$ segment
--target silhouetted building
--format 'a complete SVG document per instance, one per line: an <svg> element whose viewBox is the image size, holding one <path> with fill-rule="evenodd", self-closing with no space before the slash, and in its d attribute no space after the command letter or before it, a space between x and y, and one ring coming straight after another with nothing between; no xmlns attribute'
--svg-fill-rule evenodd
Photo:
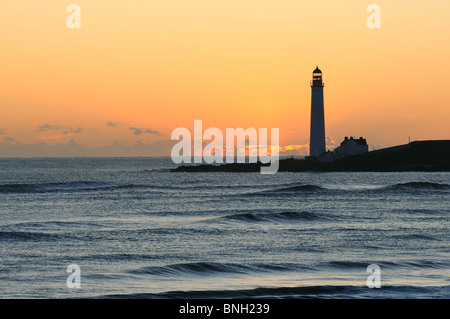
<svg viewBox="0 0 450 319"><path fill-rule="evenodd" d="M321 153L325 152L325 132L324 109L324 102L323 89L324 85L322 81L322 72L317 66L313 73L313 79L311 82L312 95L311 96L311 113L310 136L310 156L314 157L318 157Z"/></svg>
<svg viewBox="0 0 450 319"><path fill-rule="evenodd" d="M347 138L349 137L345 137L344 141L333 151L333 154L335 158L340 158L345 157L350 155L354 155L368 152L368 145L366 141L367 140L362 137L358 138L360 139L354 139L353 137Z"/></svg>

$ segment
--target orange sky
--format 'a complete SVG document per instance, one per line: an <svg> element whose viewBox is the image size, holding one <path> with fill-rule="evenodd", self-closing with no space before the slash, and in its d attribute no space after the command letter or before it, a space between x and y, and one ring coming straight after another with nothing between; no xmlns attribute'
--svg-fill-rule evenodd
<svg viewBox="0 0 450 319"><path fill-rule="evenodd" d="M324 78L326 134L338 144L345 136L365 136L371 149L407 143L410 135L412 140L449 139L450 97L450 0L395 0L340 0L305 1L293 0L148 0L110 1L17 0L0 2L0 108L0 144L27 146L44 142L48 145L74 143L98 148L115 143L126 145L164 143L176 127L193 128L194 119L202 119L205 127L280 128L280 146L304 152L309 140L310 95L309 81L316 64L322 69ZM81 6L81 29L68 29L66 8L71 2ZM366 6L376 2L381 8L381 29L368 29ZM150 148L147 155L161 155Z"/></svg>

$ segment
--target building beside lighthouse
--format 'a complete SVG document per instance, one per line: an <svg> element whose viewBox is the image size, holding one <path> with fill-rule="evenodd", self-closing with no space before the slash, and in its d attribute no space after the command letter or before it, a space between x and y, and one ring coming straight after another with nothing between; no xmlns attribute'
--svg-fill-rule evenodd
<svg viewBox="0 0 450 319"><path fill-rule="evenodd" d="M324 102L323 89L324 85L322 79L322 72L317 66L313 73L313 78L311 82L311 113L310 136L310 157L317 157L321 154L326 151L325 144L325 130L324 107Z"/></svg>
<svg viewBox="0 0 450 319"><path fill-rule="evenodd" d="M333 154L334 158L341 158L352 155L355 155L368 152L368 145L366 141L367 140L362 137L356 139L352 137L345 137L344 141L340 144L340 146L335 149L334 148Z"/></svg>

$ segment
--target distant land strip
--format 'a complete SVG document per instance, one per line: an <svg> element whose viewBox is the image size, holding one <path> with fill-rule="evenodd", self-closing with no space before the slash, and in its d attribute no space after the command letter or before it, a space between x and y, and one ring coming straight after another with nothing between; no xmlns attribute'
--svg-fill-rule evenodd
<svg viewBox="0 0 450 319"><path fill-rule="evenodd" d="M285 158L279 160L279 171L290 172L304 172L308 171L327 172L400 172L407 171L450 172L450 140L434 140L432 141L415 141L408 144L382 149L338 159L333 162L321 162L314 158L297 159L293 158ZM193 165L183 165L170 170L173 172L260 172L260 167L266 165L259 162L257 163L236 163L216 165L209 164Z"/></svg>

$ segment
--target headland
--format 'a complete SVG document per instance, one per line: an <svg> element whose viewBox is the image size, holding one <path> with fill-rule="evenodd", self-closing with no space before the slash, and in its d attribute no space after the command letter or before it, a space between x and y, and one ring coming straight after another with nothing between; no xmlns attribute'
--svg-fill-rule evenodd
<svg viewBox="0 0 450 319"><path fill-rule="evenodd" d="M280 158L279 163L279 171L290 172L304 172L308 171L325 172L394 172L417 171L446 172L450 172L450 140L434 140L430 141L415 141L408 144L376 150L360 154L345 157L329 162L321 161L313 157L308 157L304 159L286 158ZM171 170L173 172L260 172L260 167L266 165L259 162L257 163L237 163L214 165L205 164L195 165L182 165Z"/></svg>

